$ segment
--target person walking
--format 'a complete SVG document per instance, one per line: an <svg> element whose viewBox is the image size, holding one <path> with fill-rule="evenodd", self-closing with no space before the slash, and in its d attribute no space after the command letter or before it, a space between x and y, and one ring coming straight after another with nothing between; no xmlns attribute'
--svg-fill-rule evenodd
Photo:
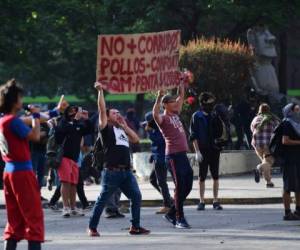
<svg viewBox="0 0 300 250"><path fill-rule="evenodd" d="M284 107L283 112L284 118L282 126L283 126L282 132L283 156L284 163L283 166L283 201L285 212L283 219L286 220L300 220L300 159L299 155L300 151L300 106L294 103L290 103ZM290 204L291 200L291 192L295 192L296 208L294 213L291 212Z"/></svg>
<svg viewBox="0 0 300 250"><path fill-rule="evenodd" d="M171 172L175 185L174 204L164 218L174 225L177 228L184 229L191 228L184 216L184 212L183 205L192 188L193 180L193 171L187 157L188 145L185 131L179 117L184 100L185 88L182 82L178 88L178 97L167 94L162 90L159 91L153 109L153 117L161 132L165 140L166 148L166 163L168 168ZM164 109L164 113L160 115L160 110L161 104Z"/></svg>
<svg viewBox="0 0 300 250"><path fill-rule="evenodd" d="M166 214L170 209L173 204L173 201L170 195L168 186L167 181L167 168L165 162L165 142L163 137L158 127L153 118L152 111L145 113L145 129L151 142L151 152L150 163L154 163L154 167L150 175L150 182L155 189L162 195L163 199L163 206L155 213L160 214Z"/></svg>
<svg viewBox="0 0 300 250"><path fill-rule="evenodd" d="M99 237L100 235L97 229L101 215L103 211L107 201L114 192L119 188L131 202L132 225L129 230L129 234L134 235L142 235L149 234L150 231L140 226L141 193L136 180L131 170L129 142L134 143L139 142L139 137L126 123L124 117L122 117L117 109L106 109L103 90L105 86L98 82L96 82L95 87L98 91L99 126L99 130L102 137L104 156L101 186L102 184L102 190L93 208L88 227L88 235L92 237Z"/></svg>
<svg viewBox="0 0 300 250"><path fill-rule="evenodd" d="M191 120L190 127L190 139L193 143L194 148L196 155L196 160L199 164L199 186L200 200L196 210L205 210L205 183L207 176L209 167L213 182L213 209L218 210L222 210L223 208L220 204L218 199L219 183L219 162L221 147L217 143L217 138L221 137L223 128L222 123L220 119L213 111L216 99L212 93L208 92L202 92L199 97L200 106L200 110L194 113Z"/></svg>
<svg viewBox="0 0 300 250"><path fill-rule="evenodd" d="M276 127L280 122L279 118L272 114L269 105L263 102L259 107L257 114L251 123L251 130L253 135L252 140L252 144L258 157L260 158L261 162L254 170L254 177L257 184L260 180L260 172L262 172L265 179L267 188L272 188L275 186L271 180L271 169L274 162L274 157L270 154L269 145L271 137L273 132Z"/></svg>

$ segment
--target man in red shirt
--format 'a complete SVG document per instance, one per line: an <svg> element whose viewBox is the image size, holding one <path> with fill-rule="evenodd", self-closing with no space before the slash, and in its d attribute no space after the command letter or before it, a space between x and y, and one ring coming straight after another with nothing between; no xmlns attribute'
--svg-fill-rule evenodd
<svg viewBox="0 0 300 250"><path fill-rule="evenodd" d="M43 213L41 204L39 187L32 166L29 148L29 140L36 141L40 140L40 115L35 107L31 107L32 121L32 129L25 125L23 121L17 117L17 113L22 109L22 98L23 90L16 83L14 79L1 86L0 91L0 111L3 115L0 120L0 149L5 165L3 180L8 222L4 231L4 250L16 250L17 242L23 239L28 240L28 250L41 250L41 244L44 240L44 226Z"/></svg>
<svg viewBox="0 0 300 250"><path fill-rule="evenodd" d="M153 108L153 115L154 119L162 133L166 144L166 163L172 175L175 185L174 204L169 211L164 217L177 228L190 228L190 226L185 219L183 209L183 205L186 198L192 189L193 179L193 172L187 157L188 146L187 139L184 128L180 120L179 115L181 111L184 99L184 85L182 84L178 87L179 93L177 98L170 95L164 95L164 91L160 90ZM161 103L163 105L164 113L160 114Z"/></svg>

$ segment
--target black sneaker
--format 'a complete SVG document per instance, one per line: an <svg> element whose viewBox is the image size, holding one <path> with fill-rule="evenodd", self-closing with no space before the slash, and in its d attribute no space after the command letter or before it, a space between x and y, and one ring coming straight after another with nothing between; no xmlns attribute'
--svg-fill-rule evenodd
<svg viewBox="0 0 300 250"><path fill-rule="evenodd" d="M118 211L116 211L116 218L125 218L125 215L121 213Z"/></svg>
<svg viewBox="0 0 300 250"><path fill-rule="evenodd" d="M50 204L49 202L48 207L48 208L55 212L60 212L61 211L57 204Z"/></svg>
<svg viewBox="0 0 300 250"><path fill-rule="evenodd" d="M49 200L47 199L42 196L41 197L41 201L43 202L47 202Z"/></svg>
<svg viewBox="0 0 300 250"><path fill-rule="evenodd" d="M125 216L125 215L120 213L119 211L114 211L116 212L106 212L105 218L112 219L120 218L124 218Z"/></svg>
<svg viewBox="0 0 300 250"><path fill-rule="evenodd" d="M268 188L274 188L274 183L270 182L271 183L267 183L266 186Z"/></svg>
<svg viewBox="0 0 300 250"><path fill-rule="evenodd" d="M163 218L169 222L173 225L175 226L176 224L176 219L175 215L171 215L167 213L168 214L163 215Z"/></svg>
<svg viewBox="0 0 300 250"><path fill-rule="evenodd" d="M223 207L221 206L219 202L213 202L213 209L216 210L223 210Z"/></svg>
<svg viewBox="0 0 300 250"><path fill-rule="evenodd" d="M200 211L206 210L205 209L205 203L202 203L200 202L197 207L197 210Z"/></svg>
<svg viewBox="0 0 300 250"><path fill-rule="evenodd" d="M256 167L254 170L254 179L256 183L259 183L260 181L260 173L258 169Z"/></svg>
<svg viewBox="0 0 300 250"><path fill-rule="evenodd" d="M93 203L92 202L88 202L87 204L82 207L82 210L88 211L92 209L93 207Z"/></svg>
<svg viewBox="0 0 300 250"><path fill-rule="evenodd" d="M180 218L182 219L178 219L176 222L176 223L175 227L179 229L189 229L191 228L189 224L187 222L185 218Z"/></svg>
<svg viewBox="0 0 300 250"><path fill-rule="evenodd" d="M298 214L290 212L290 213L287 214L283 216L283 220L290 221L300 220L300 216Z"/></svg>

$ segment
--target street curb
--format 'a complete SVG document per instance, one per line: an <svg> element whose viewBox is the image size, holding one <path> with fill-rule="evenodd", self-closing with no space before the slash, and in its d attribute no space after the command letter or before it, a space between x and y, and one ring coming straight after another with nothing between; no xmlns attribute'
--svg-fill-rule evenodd
<svg viewBox="0 0 300 250"><path fill-rule="evenodd" d="M282 197L263 197L259 198L220 198L219 200L221 204L230 205L250 205L271 204L278 204L282 203ZM142 203L142 207L155 207L162 206L163 202L162 200L143 200ZM199 199L188 199L185 201L185 205L196 205L199 203ZM206 204L212 204L213 200L212 198L207 198L209 199L205 199ZM129 206L129 201L121 201L120 203L125 206ZM0 209L5 209L5 205L4 204L0 204ZM46 203L43 203L43 207L46 208ZM77 205L80 207L80 203L78 201ZM95 201L91 201L91 203L95 204ZM61 201L58 206L62 206Z"/></svg>

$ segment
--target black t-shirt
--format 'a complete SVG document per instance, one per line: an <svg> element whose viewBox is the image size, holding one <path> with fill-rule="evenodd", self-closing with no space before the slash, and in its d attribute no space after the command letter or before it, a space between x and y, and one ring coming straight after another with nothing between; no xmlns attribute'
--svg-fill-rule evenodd
<svg viewBox="0 0 300 250"><path fill-rule="evenodd" d="M294 161L297 160L297 162L300 162L300 156L299 158L300 149L300 145L285 145L284 148L284 156L287 161L292 160ZM293 127L290 122L286 121L284 121L283 124L283 136L288 136L290 139L295 140L300 140L300 136L298 135Z"/></svg>
<svg viewBox="0 0 300 250"><path fill-rule="evenodd" d="M61 144L64 140L66 137L66 140L64 146L64 157L66 157L73 160L73 161L77 162L79 157L81 141L83 136L90 134L94 132L93 127L93 126L90 120L83 120L70 122L65 120L63 118L55 129L55 136L57 143Z"/></svg>
<svg viewBox="0 0 300 250"><path fill-rule="evenodd" d="M122 167L127 166L125 167L130 167L130 160L129 141L127 136L124 130L120 128L115 127L115 126L108 125L103 129L101 130L101 134L103 142L104 156L104 167L117 167L121 165Z"/></svg>

